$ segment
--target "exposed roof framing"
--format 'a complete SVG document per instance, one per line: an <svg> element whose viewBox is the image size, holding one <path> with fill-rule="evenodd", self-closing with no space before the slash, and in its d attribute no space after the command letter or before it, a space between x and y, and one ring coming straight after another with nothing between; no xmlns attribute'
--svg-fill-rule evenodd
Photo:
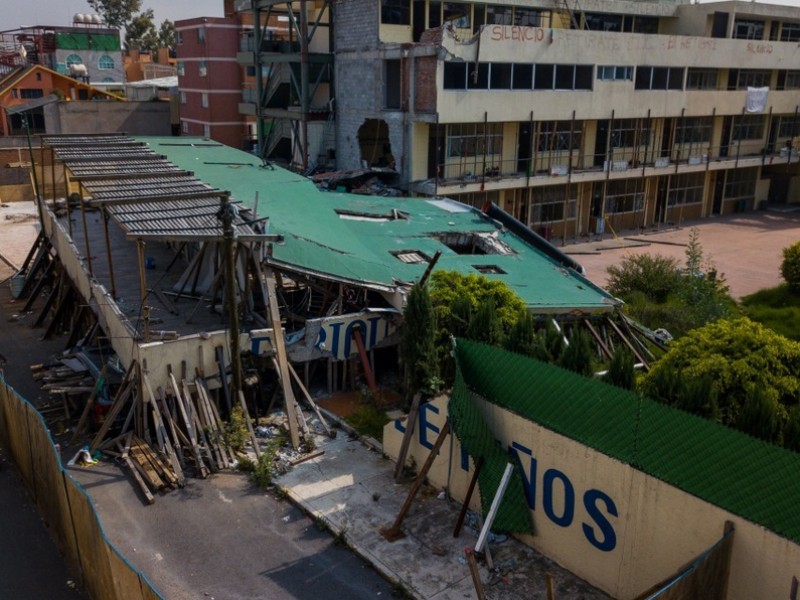
<svg viewBox="0 0 800 600"><path fill-rule="evenodd" d="M86 192L87 204L104 208L129 239L149 239L167 241L199 241L221 239L222 226L218 216L222 198L229 193L203 183L190 172L176 166L152 150L147 144L122 135L72 136L44 136L43 141L65 165L74 181L78 181ZM232 221L239 241L263 241L266 237L252 220L247 220L237 211Z"/></svg>

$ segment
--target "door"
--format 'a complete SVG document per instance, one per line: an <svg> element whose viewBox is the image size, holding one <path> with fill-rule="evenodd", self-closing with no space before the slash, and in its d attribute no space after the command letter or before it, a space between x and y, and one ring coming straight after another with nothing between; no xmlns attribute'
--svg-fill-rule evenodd
<svg viewBox="0 0 800 600"><path fill-rule="evenodd" d="M597 120L597 126L594 156L594 160L593 165L596 167L602 167L607 158L609 120Z"/></svg>
<svg viewBox="0 0 800 600"><path fill-rule="evenodd" d="M529 122L523 122L518 124L519 131L517 157L518 157L517 172L524 173L528 176L532 175L531 165L530 164L531 152L532 124Z"/></svg>

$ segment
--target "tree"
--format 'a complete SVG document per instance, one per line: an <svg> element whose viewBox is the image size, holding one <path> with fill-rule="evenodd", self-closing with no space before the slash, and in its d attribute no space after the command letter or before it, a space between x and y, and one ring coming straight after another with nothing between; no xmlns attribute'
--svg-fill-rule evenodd
<svg viewBox="0 0 800 600"><path fill-rule="evenodd" d="M589 335L585 329L581 327L574 327L568 344L563 350L557 362L561 367L583 375L589 377L593 376L593 350Z"/></svg>
<svg viewBox="0 0 800 600"><path fill-rule="evenodd" d="M631 390L634 388L635 378L634 363L634 355L626 348L620 345L615 351L603 380L610 384L624 389Z"/></svg>
<svg viewBox="0 0 800 600"><path fill-rule="evenodd" d="M403 323L400 342L400 359L405 369L408 399L420 391L429 397L437 391L439 374L436 341L436 326L435 317L427 287L414 284L409 292L403 314Z"/></svg>
<svg viewBox="0 0 800 600"><path fill-rule="evenodd" d="M800 292L800 242L796 243L783 249L783 260L781 266L781 274L784 279L792 290L796 292Z"/></svg>
<svg viewBox="0 0 800 600"><path fill-rule="evenodd" d="M681 278L678 263L675 259L659 255L639 254L622 257L620 265L610 265L607 269L609 276L608 291L614 295L624 300L636 293L642 293L649 302L664 303L680 284Z"/></svg>
<svg viewBox="0 0 800 600"><path fill-rule="evenodd" d="M166 18L161 24L158 31L158 47L163 48L174 48L176 44L176 30L173 22Z"/></svg>
<svg viewBox="0 0 800 600"><path fill-rule="evenodd" d="M490 345L499 346L503 343L504 337L503 327L496 310L493 297L487 297L479 306L475 314L471 319L467 333L469 338L476 341Z"/></svg>
<svg viewBox="0 0 800 600"><path fill-rule="evenodd" d="M788 427L790 410L800 402L800 343L788 339L744 317L733 320L720 320L691 331L681 338L672 342L666 354L654 364L642 381L641 390L645 395L712 417L723 423L768 440L780 440L782 431ZM695 391L695 400L686 397L686 381L699 386L704 379L706 390ZM717 388L712 395L711 388Z"/></svg>
<svg viewBox="0 0 800 600"><path fill-rule="evenodd" d="M535 319L531 313L527 310L523 310L509 332L504 345L507 350L531 357L535 357L539 338L536 333L535 326Z"/></svg>
<svg viewBox="0 0 800 600"><path fill-rule="evenodd" d="M96 12L102 16L105 23L110 27L116 29L121 29L126 28L133 18L134 14L138 13L141 7L141 0L87 0L90 7Z"/></svg>
<svg viewBox="0 0 800 600"><path fill-rule="evenodd" d="M153 21L154 14L152 9L148 9L132 18L126 27L125 36L125 48L129 50L134 49L147 52L152 52L156 50L158 46L158 34L155 28Z"/></svg>

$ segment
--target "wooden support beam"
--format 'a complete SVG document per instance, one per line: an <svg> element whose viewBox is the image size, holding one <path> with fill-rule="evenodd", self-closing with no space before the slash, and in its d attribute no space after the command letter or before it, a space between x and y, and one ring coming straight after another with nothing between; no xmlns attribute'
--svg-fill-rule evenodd
<svg viewBox="0 0 800 600"><path fill-rule="evenodd" d="M132 361L127 370L119 387L109 410L100 428L90 444L90 454L94 452L102 441L119 413L124 406L130 393L130 389L132 381L131 378L134 372L136 361Z"/></svg>
<svg viewBox="0 0 800 600"><path fill-rule="evenodd" d="M378 391L375 379L360 331L358 327L354 326L352 331L353 339L355 340L366 378L367 378L368 385L376 401L378 400Z"/></svg>
<svg viewBox="0 0 800 600"><path fill-rule="evenodd" d="M418 416L419 408L421 401L421 393L416 393L413 398L406 422L405 429L395 468L394 479L398 483L401 479L411 441L413 437L413 433Z"/></svg>
<svg viewBox="0 0 800 600"><path fill-rule="evenodd" d="M186 429L190 446L201 478L207 477L208 472L202 459L197 442L197 438L193 421L189 416L191 409L191 396L181 395L181 391L173 374L168 366L169 375L170 381L180 417Z"/></svg>
<svg viewBox="0 0 800 600"><path fill-rule="evenodd" d="M613 359L613 354L608 347L604 342L599 334L588 319L583 319L583 322L598 345L601 349L605 356L609 359Z"/></svg>
<svg viewBox="0 0 800 600"><path fill-rule="evenodd" d="M406 536L401 529L402 522L408 511L415 497L422 485L433 463L450 431L450 424L448 419L442 427L431 451L415 480L403 505L399 513L394 522L390 527L381 529L380 533L387 541L393 542Z"/></svg>
<svg viewBox="0 0 800 600"><path fill-rule="evenodd" d="M462 526L469 508L470 501L477 483L480 472L484 464L484 458L480 457L476 463L474 471L469 484L468 489L453 532L453 537L459 537Z"/></svg>
<svg viewBox="0 0 800 600"><path fill-rule="evenodd" d="M107 370L107 364L104 365L102 369L89 397L87 400L75 430L69 442L69 445L73 445L85 427L88 420L88 417L97 395L98 389L100 389L104 383Z"/></svg>
<svg viewBox="0 0 800 600"><path fill-rule="evenodd" d="M336 431L329 427L324 417L305 386L296 372L293 366L290 362L287 362L288 368L295 381L299 386L307 401L312 408L319 419L329 437L336 438Z"/></svg>
<svg viewBox="0 0 800 600"><path fill-rule="evenodd" d="M643 366L645 370L650 370L647 362L643 357L637 350L614 322L611 318L607 318L607 321L618 336Z"/></svg>
<svg viewBox="0 0 800 600"><path fill-rule="evenodd" d="M476 552L481 552L486 542L494 520L498 511L512 474L514 467L512 463L507 463L504 472L488 513L486 519L475 546Z"/></svg>
<svg viewBox="0 0 800 600"><path fill-rule="evenodd" d="M238 398L243 412L243 416L245 420L254 450L257 459L260 457L260 450L258 442L250 417L243 391L239 389L238 394Z"/></svg>
<svg viewBox="0 0 800 600"><path fill-rule="evenodd" d="M475 555L475 551L471 548L466 548L465 553L468 565L476 593L477 600L485 600L486 597L482 581L481 580L476 558Z"/></svg>
<svg viewBox="0 0 800 600"><path fill-rule="evenodd" d="M177 479L178 485L182 487L185 483L185 479L177 457L172 447L168 442L166 428L160 411L157 405L156 399L146 373L143 373L144 384L147 391L156 429L160 449L166 453L169 459L174 472Z"/></svg>

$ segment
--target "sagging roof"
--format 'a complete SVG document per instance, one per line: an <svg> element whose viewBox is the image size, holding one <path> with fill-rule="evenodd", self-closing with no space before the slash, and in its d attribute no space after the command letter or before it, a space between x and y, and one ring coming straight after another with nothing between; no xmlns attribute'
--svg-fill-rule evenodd
<svg viewBox="0 0 800 600"><path fill-rule="evenodd" d="M70 170L72 179L79 181L90 197L89 205L104 208L130 239L150 239L166 241L200 241L216 239L222 237L222 226L218 216L224 191L210 186L156 154L145 144L123 135L42 136L43 143L53 149L56 156ZM243 241L257 241L265 239L259 227L254 227L252 221L237 213L233 217L233 224L238 238Z"/></svg>
<svg viewBox="0 0 800 600"><path fill-rule="evenodd" d="M216 188L230 190L232 198L270 220L270 234L283 234L284 242L274 244L271 260L274 264L320 276L392 291L399 285L420 279L437 250L443 252L435 268L478 274L505 282L518 293L532 310L551 314L608 312L619 305L618 301L567 266L553 259L478 210L447 199L431 200L369 196L321 191L307 178L261 161L258 157L203 138L136 138L183 170L193 171L200 180Z"/></svg>
<svg viewBox="0 0 800 600"><path fill-rule="evenodd" d="M468 389L487 400L566 437L570 438L713 504L763 526L788 539L800 544L800 514L797 510L797 500L800 496L800 454L773 445L716 423L637 395L631 392L510 352L465 340L457 340L456 355L460 376Z"/></svg>

